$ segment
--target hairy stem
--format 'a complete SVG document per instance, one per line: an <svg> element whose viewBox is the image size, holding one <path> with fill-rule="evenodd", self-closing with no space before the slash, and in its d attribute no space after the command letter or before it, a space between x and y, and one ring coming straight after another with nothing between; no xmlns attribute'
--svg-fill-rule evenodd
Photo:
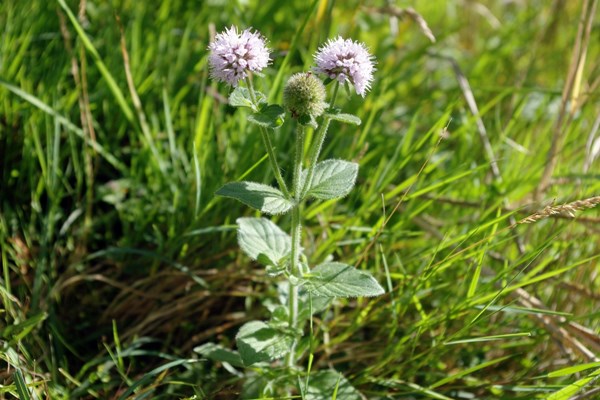
<svg viewBox="0 0 600 400"><path fill-rule="evenodd" d="M312 180L314 176L315 167L318 160L331 119L325 115L322 122L317 129L316 133L309 152L309 165L306 179L302 189L302 197L304 197L308 191L312 183ZM334 107L335 102L339 88L339 81L336 81L330 105L330 109Z"/></svg>
<svg viewBox="0 0 600 400"><path fill-rule="evenodd" d="M302 228L301 219L302 187L301 182L302 164L304 145L304 126L298 124L297 129L295 155L293 171L293 183L292 188L295 204L292 210L291 243L290 266L290 273L296 277L301 277L301 269L299 264ZM293 329L297 327L298 319L298 286L290 281L288 294L289 298L289 326ZM293 367L295 363L295 353L296 341L294 340L287 357L286 363L288 367Z"/></svg>
<svg viewBox="0 0 600 400"><path fill-rule="evenodd" d="M266 128L264 127L260 127L261 136L265 147L267 151L269 160L274 174L277 181L280 189L283 193L286 198L291 198L291 195L283 178L275 155L273 146L270 137ZM249 91L252 102L257 109L258 107L257 100L251 78L247 77L245 80Z"/></svg>

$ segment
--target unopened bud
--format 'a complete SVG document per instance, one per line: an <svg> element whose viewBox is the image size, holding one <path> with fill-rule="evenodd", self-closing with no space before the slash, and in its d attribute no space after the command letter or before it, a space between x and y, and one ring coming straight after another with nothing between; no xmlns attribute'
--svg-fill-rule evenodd
<svg viewBox="0 0 600 400"><path fill-rule="evenodd" d="M286 109L290 111L292 117L296 119L309 117L311 120L323 114L327 105L325 102L326 93L324 85L317 77L310 73L298 73L291 76L286 85L283 92L283 103Z"/></svg>

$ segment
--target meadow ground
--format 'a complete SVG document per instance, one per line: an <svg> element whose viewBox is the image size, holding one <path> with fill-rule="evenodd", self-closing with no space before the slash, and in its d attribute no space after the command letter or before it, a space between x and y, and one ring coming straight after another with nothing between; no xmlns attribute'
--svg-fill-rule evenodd
<svg viewBox="0 0 600 400"><path fill-rule="evenodd" d="M275 281L237 249L235 219L256 214L244 206L213 194L226 182L247 178L260 182L274 181L257 128L246 121L247 112L226 105L230 87L209 80L207 46L215 33L230 25L258 28L269 40L273 62L255 85L280 103L282 85L291 74L312 67L314 53L325 40L341 35L365 42L378 61L374 84L367 97L340 95L339 106L363 119L360 127L333 123L323 151L326 157L355 160L360 166L356 188L342 200L307 205L304 248L315 263L332 256L371 272L387 291L384 296L337 301L312 321L311 344L297 364L313 371L336 369L368 399L600 399L600 212L600 74L600 12L597 0L554 0L274 1L4 0L0 2L0 242L1 246L0 397L59 399L237 398L249 381L268 380L283 372L278 363L249 370L204 358L193 350L208 341L235 351L235 332L246 320L265 318L267 303L277 296ZM286 124L271 137L287 178L292 160L292 124ZM332 392L310 398L335 398ZM286 228L288 219L273 218Z"/></svg>

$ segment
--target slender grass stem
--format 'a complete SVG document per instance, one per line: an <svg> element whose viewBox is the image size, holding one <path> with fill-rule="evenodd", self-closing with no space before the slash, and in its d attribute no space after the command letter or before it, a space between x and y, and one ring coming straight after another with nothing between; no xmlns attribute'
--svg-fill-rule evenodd
<svg viewBox="0 0 600 400"><path fill-rule="evenodd" d="M274 174L277 181L280 189L283 193L286 198L291 198L291 195L283 178L275 155L273 146L266 128L262 127L260 129L261 135L263 142L268 154L270 163ZM257 109L258 104L254 88L250 76L245 79L251 98L252 102Z"/></svg>
<svg viewBox="0 0 600 400"><path fill-rule="evenodd" d="M293 276L300 277L301 271L299 264L302 228L301 214L302 192L302 184L301 180L305 127L298 123L297 127L296 144L293 174L293 182L292 189L295 201L295 205L292 210L291 243L291 250L290 259L291 273ZM293 329L297 327L298 313L298 286L290 281L289 286L289 326ZM294 340L287 357L286 363L288 367L293 367L295 363L295 353L296 341Z"/></svg>

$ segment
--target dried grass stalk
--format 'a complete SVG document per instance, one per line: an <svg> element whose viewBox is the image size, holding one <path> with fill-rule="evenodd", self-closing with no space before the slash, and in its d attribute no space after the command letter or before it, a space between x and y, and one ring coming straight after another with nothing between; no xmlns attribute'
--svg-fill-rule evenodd
<svg viewBox="0 0 600 400"><path fill-rule="evenodd" d="M403 8L399 8L392 5L383 7L375 8L367 8L367 10L378 13L390 15L401 19L407 17L411 19L420 29L423 35L429 39L431 43L436 43L436 39L432 31L424 18L416 10L411 7Z"/></svg>
<svg viewBox="0 0 600 400"><path fill-rule="evenodd" d="M517 224L522 224L533 223L546 218L557 215L570 218L575 218L575 212L587 209L593 208L599 204L600 204L600 195L583 200L579 200L561 205L547 205L544 209L533 214L517 222Z"/></svg>

